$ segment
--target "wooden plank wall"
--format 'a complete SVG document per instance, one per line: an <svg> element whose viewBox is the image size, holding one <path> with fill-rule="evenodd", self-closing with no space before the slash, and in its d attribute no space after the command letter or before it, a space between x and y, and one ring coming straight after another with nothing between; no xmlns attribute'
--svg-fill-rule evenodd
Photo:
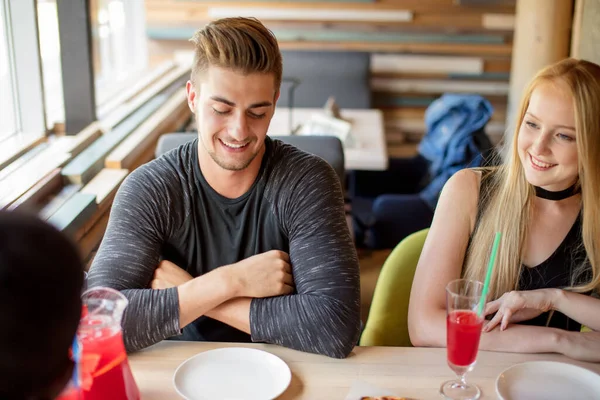
<svg viewBox="0 0 600 400"><path fill-rule="evenodd" d="M137 88L126 96L102 119L91 124L76 135L51 137L29 149L18 157L13 157L4 168L0 168L0 209L16 210L34 213L64 232L79 244L82 258L87 262L91 259L102 238L108 222L109 211L118 188L129 173L142 164L152 159L158 138L161 134L179 131L189 123L191 115L185 94L184 83L189 75L189 66L170 63L172 72L166 72L165 66L159 66L141 78L147 86Z"/></svg>
<svg viewBox="0 0 600 400"><path fill-rule="evenodd" d="M337 51L364 51L372 54L372 91L373 107L384 111L389 152L391 156L405 156L413 153L424 132L423 118L426 107L444 92L477 93L483 95L491 101L496 111L487 133L495 143L500 140L504 130L515 15L515 0L470 3L451 0L368 0L349 1L329 0L314 2L303 0L280 1L200 0L145 0L151 62L159 62L172 57L175 51L193 49L188 40L196 30L212 19L229 16L255 16L262 20L277 36L282 49Z"/></svg>

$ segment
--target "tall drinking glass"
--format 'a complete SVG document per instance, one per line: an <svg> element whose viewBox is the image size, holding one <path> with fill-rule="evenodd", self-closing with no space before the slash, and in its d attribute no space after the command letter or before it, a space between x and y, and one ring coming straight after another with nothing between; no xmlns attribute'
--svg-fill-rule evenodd
<svg viewBox="0 0 600 400"><path fill-rule="evenodd" d="M440 388L440 393L448 399L457 400L478 400L482 392L476 385L467 383L465 377L468 372L472 371L475 365L484 318L476 313L482 294L483 284L478 281L459 279L451 282L446 286L447 306L447 358L449 367L456 373L458 379L444 382Z"/></svg>

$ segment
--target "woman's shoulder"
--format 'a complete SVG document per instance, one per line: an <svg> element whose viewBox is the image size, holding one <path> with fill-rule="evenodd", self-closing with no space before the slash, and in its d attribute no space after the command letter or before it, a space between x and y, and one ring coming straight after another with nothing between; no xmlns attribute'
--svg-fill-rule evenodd
<svg viewBox="0 0 600 400"><path fill-rule="evenodd" d="M469 168L463 169L454 174L449 180L447 184L452 190L470 196L474 194L478 199L481 193L489 194L489 192L494 190L499 177L497 168L491 167L487 167L485 168Z"/></svg>
<svg viewBox="0 0 600 400"><path fill-rule="evenodd" d="M487 185L493 172L486 168L467 168L456 172L447 182L441 194L440 201L446 204L449 209L462 214L470 221L471 230L474 229L475 224L480 208L480 193L483 185Z"/></svg>
<svg viewBox="0 0 600 400"><path fill-rule="evenodd" d="M471 195L479 192L480 183L485 173L483 170L479 169L466 168L458 171L449 179L444 188L444 191L450 192L453 196L467 197L471 197Z"/></svg>

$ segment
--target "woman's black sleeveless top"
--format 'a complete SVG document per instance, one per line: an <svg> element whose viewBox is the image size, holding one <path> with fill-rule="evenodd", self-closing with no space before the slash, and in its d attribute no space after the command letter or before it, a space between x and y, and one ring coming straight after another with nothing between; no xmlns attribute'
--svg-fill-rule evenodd
<svg viewBox="0 0 600 400"><path fill-rule="evenodd" d="M564 239L551 256L535 267L522 266L521 272L516 290L531 290L547 288L563 288L589 281L591 277L591 267L588 261L581 235L581 213ZM543 313L534 319L521 322L522 324L553 327L573 331L578 331L582 328L580 324L556 311ZM490 189L490 173L483 172L482 175L476 225L478 225L481 213L485 211L486 203L481 194ZM585 272L578 277L574 277L575 272L584 261L586 265Z"/></svg>

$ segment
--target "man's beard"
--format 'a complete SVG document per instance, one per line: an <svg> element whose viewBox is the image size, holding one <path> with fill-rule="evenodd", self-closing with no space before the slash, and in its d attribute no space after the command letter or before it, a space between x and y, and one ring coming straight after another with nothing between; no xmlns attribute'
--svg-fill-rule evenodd
<svg viewBox="0 0 600 400"><path fill-rule="evenodd" d="M220 159L216 152L208 149L204 142L203 137L200 133L199 138L205 150L210 156L217 165L226 170L233 171L241 171L247 168L252 162L260 152L260 148L248 158L243 160L235 161L227 161ZM249 146L257 139L255 138L246 145ZM219 139L216 140L220 143L216 144L221 147L221 144Z"/></svg>
<svg viewBox="0 0 600 400"><path fill-rule="evenodd" d="M251 163L255 159L259 152L255 152L249 158L245 160L241 160L237 162L228 162L224 160L219 159L218 155L214 152L207 150L209 154L215 163L225 170L234 171L240 171L246 169Z"/></svg>

